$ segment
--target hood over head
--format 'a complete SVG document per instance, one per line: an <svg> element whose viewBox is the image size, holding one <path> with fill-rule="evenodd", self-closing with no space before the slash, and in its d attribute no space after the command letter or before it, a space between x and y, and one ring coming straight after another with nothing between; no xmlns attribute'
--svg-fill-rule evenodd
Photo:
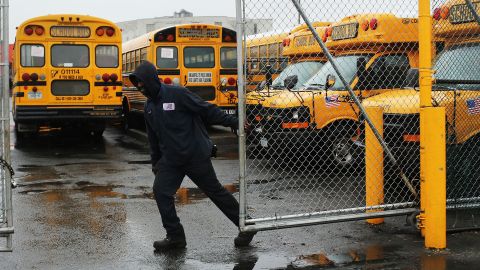
<svg viewBox="0 0 480 270"><path fill-rule="evenodd" d="M156 68L151 62L145 61L138 66L133 73L128 76L133 85L139 89L147 98L152 98L156 97L159 93L161 88L161 83L158 77ZM140 88L138 86L138 82L143 82L144 86Z"/></svg>

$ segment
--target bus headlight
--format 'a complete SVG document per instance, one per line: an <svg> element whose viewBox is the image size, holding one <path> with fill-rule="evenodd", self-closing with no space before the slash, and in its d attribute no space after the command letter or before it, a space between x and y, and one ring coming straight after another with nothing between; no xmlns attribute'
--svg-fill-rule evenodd
<svg viewBox="0 0 480 270"><path fill-rule="evenodd" d="M180 81L179 78L174 78L172 81L173 85L178 86L180 85Z"/></svg>
<svg viewBox="0 0 480 270"><path fill-rule="evenodd" d="M225 87L227 84L227 78L221 78L220 83L221 81L221 86Z"/></svg>
<svg viewBox="0 0 480 270"><path fill-rule="evenodd" d="M292 118L296 120L300 119L299 118L299 114L297 110L295 111L293 111L292 114Z"/></svg>

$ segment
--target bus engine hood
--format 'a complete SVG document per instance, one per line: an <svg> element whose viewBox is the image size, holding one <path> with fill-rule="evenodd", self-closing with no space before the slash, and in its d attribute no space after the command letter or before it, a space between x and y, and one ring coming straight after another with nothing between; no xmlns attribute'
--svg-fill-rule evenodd
<svg viewBox="0 0 480 270"><path fill-rule="evenodd" d="M409 89L404 89L400 90L394 90L384 93L372 96L362 101L363 107L381 107L384 109L384 113L395 114L412 114L419 113L419 92L415 90Z"/></svg>
<svg viewBox="0 0 480 270"><path fill-rule="evenodd" d="M279 91L274 95L264 99L262 103L263 107L280 108L286 108L303 106L307 106L312 103L312 94L304 92L296 92L285 90Z"/></svg>

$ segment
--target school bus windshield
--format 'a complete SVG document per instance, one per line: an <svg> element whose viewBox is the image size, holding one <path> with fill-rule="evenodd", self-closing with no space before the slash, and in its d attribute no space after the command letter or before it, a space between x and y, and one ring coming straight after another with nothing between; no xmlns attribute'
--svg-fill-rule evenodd
<svg viewBox="0 0 480 270"><path fill-rule="evenodd" d="M325 64L317 61L304 61L306 62L301 62L290 65L286 67L272 83L272 88L285 89L284 81L288 76L297 75L298 81L292 89L298 89L303 86L303 84L315 74Z"/></svg>
<svg viewBox="0 0 480 270"><path fill-rule="evenodd" d="M344 56L340 56L335 58L335 62L336 62L340 71L347 82L351 83L355 77L357 73L357 60L364 57L366 62L370 59L371 55L346 55ZM329 74L336 75L336 73L331 63L332 62L327 62L315 75L306 82L305 86L309 89L323 89L326 79ZM340 80L336 80L335 84L329 89L333 90L342 90L345 88Z"/></svg>
<svg viewBox="0 0 480 270"><path fill-rule="evenodd" d="M478 69L478 65L480 62L480 43L468 43L453 46L446 48L438 57L434 66L435 71L436 69L435 78L438 80L473 81L478 81L480 77L480 69ZM462 89L466 89L473 88L471 90L478 89L479 84L473 85L472 84L466 85L462 85Z"/></svg>

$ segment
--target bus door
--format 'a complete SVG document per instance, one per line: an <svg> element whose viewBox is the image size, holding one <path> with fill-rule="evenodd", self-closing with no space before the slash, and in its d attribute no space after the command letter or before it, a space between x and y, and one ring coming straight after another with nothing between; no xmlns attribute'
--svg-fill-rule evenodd
<svg viewBox="0 0 480 270"><path fill-rule="evenodd" d="M184 85L191 91L195 93L205 100L214 103L217 101L216 90L219 80L216 70L217 70L215 55L217 55L215 46L211 45L197 46L187 46L182 47L183 57L184 79Z"/></svg>
<svg viewBox="0 0 480 270"><path fill-rule="evenodd" d="M93 59L94 55L88 45L82 44L52 43L50 47L50 70L46 70L50 76L50 92L52 103L57 104L87 104L93 102L95 86L93 85L95 74L93 74L95 64Z"/></svg>

